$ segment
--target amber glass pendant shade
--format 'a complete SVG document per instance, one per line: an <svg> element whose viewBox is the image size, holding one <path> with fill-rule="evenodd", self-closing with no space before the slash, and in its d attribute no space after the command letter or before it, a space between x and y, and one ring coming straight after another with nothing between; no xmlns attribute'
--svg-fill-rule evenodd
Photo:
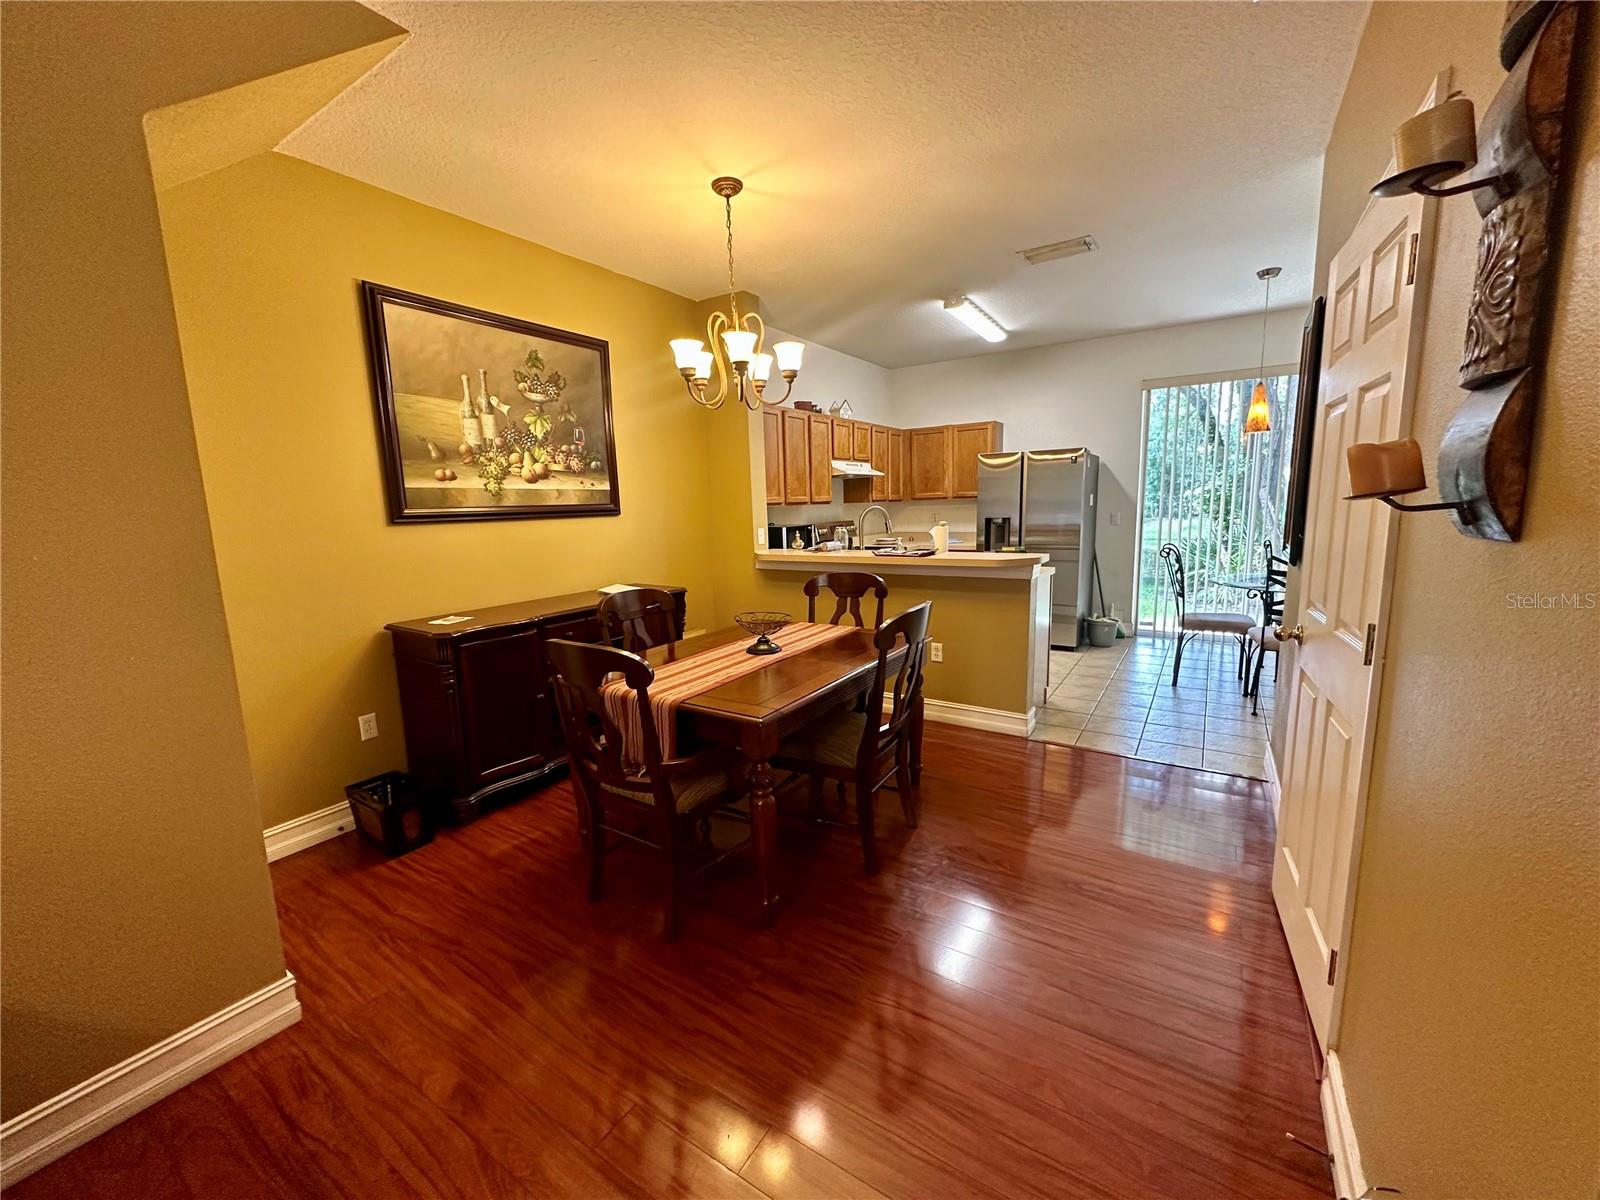
<svg viewBox="0 0 1600 1200"><path fill-rule="evenodd" d="M1264 381L1256 381L1244 425L1244 434L1249 435L1269 432L1271 428L1270 419L1270 411L1267 392Z"/></svg>

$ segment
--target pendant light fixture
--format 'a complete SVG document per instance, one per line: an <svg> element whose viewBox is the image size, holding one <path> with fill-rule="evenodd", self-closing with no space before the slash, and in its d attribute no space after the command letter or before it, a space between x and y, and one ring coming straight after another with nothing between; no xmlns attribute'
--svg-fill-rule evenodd
<svg viewBox="0 0 1600 1200"><path fill-rule="evenodd" d="M739 312L734 274L731 202L743 189L742 181L733 177L718 177L711 182L712 190L724 200L727 239L729 312L713 311L706 325L710 350L698 339L683 338L670 340L676 365L692 399L708 409L718 409L729 398L730 370L737 398L750 410L780 405L787 399L801 366L804 344L796 341L779 342L772 347L773 353L764 353L765 326L759 314ZM765 400L763 395L775 362L780 376L788 383L783 396L774 402ZM706 391L713 364L721 381L716 395L707 398Z"/></svg>
<svg viewBox="0 0 1600 1200"><path fill-rule="evenodd" d="M1281 267L1268 267L1257 271L1257 277L1265 282L1265 292L1263 308L1261 354L1258 380L1255 384L1244 424L1244 435L1265 434L1271 430L1269 401L1265 380L1265 350L1271 281L1281 273Z"/></svg>

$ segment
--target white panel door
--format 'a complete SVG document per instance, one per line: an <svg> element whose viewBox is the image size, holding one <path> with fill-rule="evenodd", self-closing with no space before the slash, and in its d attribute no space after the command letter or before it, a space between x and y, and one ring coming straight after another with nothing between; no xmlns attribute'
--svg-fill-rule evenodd
<svg viewBox="0 0 1600 1200"><path fill-rule="evenodd" d="M1325 1050L1334 1036L1343 971L1336 958L1346 943L1357 863L1398 513L1377 501L1350 501L1346 453L1349 444L1406 437L1423 319L1435 200L1413 197L1374 200L1329 268L1329 305L1315 430L1307 531L1301 567L1301 609L1290 617L1304 632L1288 683L1287 737L1272 889L1317 1037Z"/></svg>

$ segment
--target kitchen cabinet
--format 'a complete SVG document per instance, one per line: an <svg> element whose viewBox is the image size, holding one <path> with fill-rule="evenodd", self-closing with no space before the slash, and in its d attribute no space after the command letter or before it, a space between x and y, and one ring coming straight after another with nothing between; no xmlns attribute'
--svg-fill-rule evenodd
<svg viewBox="0 0 1600 1200"><path fill-rule="evenodd" d="M601 594L592 591L498 606L459 609L451 624L439 625L437 615L388 624L401 700L407 764L435 812L464 822L477 816L482 804L495 794L525 791L549 778L566 763L559 725L549 690L548 641L558 639L603 643L596 611ZM674 597L676 630L681 638L685 623L684 588L664 587Z"/></svg>
<svg viewBox="0 0 1600 1200"><path fill-rule="evenodd" d="M828 503L832 501L833 486L832 465L832 420L826 414L808 413L807 418L809 441L810 500L815 503Z"/></svg>
<svg viewBox="0 0 1600 1200"><path fill-rule="evenodd" d="M886 499L890 501L900 501L904 499L906 462L906 431L896 429L889 431L890 444L887 491Z"/></svg>
<svg viewBox="0 0 1600 1200"><path fill-rule="evenodd" d="M842 460L848 460L852 458L853 448L853 434L851 422L846 419L830 418L832 427L832 458Z"/></svg>
<svg viewBox="0 0 1600 1200"><path fill-rule="evenodd" d="M909 500L938 499L949 499L951 483L951 426L935 426L907 430L907 449L908 463L905 498Z"/></svg>
<svg viewBox="0 0 1600 1200"><path fill-rule="evenodd" d="M785 499L784 492L784 469L782 439L782 415L780 411L772 409L762 412L765 477L765 499L768 504L783 504Z"/></svg>
<svg viewBox="0 0 1600 1200"><path fill-rule="evenodd" d="M872 468L884 474L871 479L870 496L873 501L882 501L889 498L890 447L890 429L875 425L870 428L871 450L869 462Z"/></svg>
<svg viewBox="0 0 1600 1200"><path fill-rule="evenodd" d="M785 504L808 504L812 499L810 452L810 414L802 410L781 409L782 420L783 494Z"/></svg>
<svg viewBox="0 0 1600 1200"><path fill-rule="evenodd" d="M871 438L873 426L869 422L851 421L852 435L852 448L851 459L855 461L866 462L870 461L872 446Z"/></svg>
<svg viewBox="0 0 1600 1200"><path fill-rule="evenodd" d="M951 426L951 471L949 496L956 498L975 498L978 493L978 455L1001 450L1002 423L990 421Z"/></svg>

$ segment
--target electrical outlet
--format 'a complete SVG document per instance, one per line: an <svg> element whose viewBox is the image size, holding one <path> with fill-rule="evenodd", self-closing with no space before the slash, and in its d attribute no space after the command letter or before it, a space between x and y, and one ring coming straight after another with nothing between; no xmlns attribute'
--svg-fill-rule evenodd
<svg viewBox="0 0 1600 1200"><path fill-rule="evenodd" d="M939 663L943 661L943 647L941 642L931 642L929 646L929 652L930 660L935 663Z"/></svg>
<svg viewBox="0 0 1600 1200"><path fill-rule="evenodd" d="M370 713L358 717L358 726L361 740L366 741L378 738L378 729L376 713Z"/></svg>
<svg viewBox="0 0 1600 1200"><path fill-rule="evenodd" d="M764 548L767 544L767 531L765 527L756 527L756 544L758 548Z"/></svg>

